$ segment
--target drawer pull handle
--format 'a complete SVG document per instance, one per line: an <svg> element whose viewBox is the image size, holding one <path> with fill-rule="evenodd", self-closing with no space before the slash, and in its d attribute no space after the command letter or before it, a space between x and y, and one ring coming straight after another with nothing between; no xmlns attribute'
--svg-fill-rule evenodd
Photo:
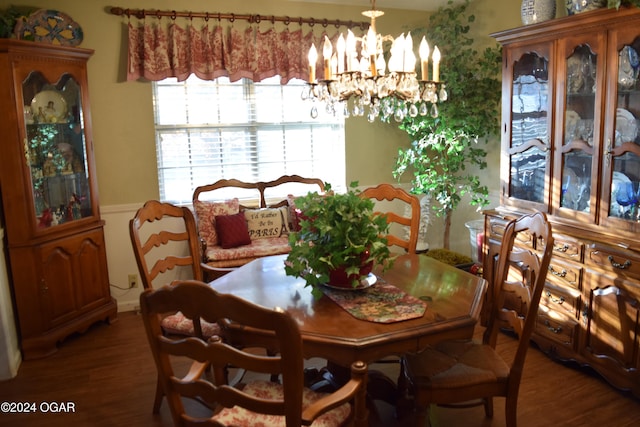
<svg viewBox="0 0 640 427"><path fill-rule="evenodd" d="M631 261L629 260L625 260L625 262L621 264L614 261L614 260L613 256L609 255L608 258L608 259L613 267L619 269L626 269L630 267L631 265Z"/></svg>
<svg viewBox="0 0 640 427"><path fill-rule="evenodd" d="M554 249L555 251L560 252L566 253L568 251L569 247L569 245L565 243L564 245L560 246L556 246Z"/></svg>
<svg viewBox="0 0 640 427"><path fill-rule="evenodd" d="M566 269L562 269L562 271L556 271L552 266L548 267L549 272L558 277L564 278L567 274L567 270Z"/></svg>
<svg viewBox="0 0 640 427"><path fill-rule="evenodd" d="M549 321L547 320L545 320L545 325L548 329L550 331L555 334L558 334L562 332L562 328L563 327L559 326L556 328L552 327Z"/></svg>
<svg viewBox="0 0 640 427"><path fill-rule="evenodd" d="M565 298L562 296L558 298L554 297L552 297L552 295L550 291L546 291L546 296L554 303L562 305L565 301Z"/></svg>

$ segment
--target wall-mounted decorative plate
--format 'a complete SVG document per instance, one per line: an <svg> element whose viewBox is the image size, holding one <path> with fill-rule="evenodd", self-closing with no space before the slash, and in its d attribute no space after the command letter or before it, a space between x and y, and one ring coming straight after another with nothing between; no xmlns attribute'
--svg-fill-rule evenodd
<svg viewBox="0 0 640 427"><path fill-rule="evenodd" d="M15 29L17 39L30 40L64 46L77 46L83 41L83 31L79 24L73 20L70 16L60 11L45 9L39 9L27 17L26 20L18 22Z"/></svg>

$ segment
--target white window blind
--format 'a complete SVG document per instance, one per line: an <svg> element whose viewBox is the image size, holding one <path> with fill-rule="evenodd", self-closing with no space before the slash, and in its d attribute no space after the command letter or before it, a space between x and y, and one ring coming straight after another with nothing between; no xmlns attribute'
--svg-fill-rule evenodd
<svg viewBox="0 0 640 427"><path fill-rule="evenodd" d="M306 177L317 177L332 184L334 189L339 190L345 188L344 120L325 114L313 120L309 115L310 105L300 98L304 82L291 80L287 85L281 85L278 76L255 83L247 79L231 82L226 78L219 78L214 81L204 81L192 76L182 83L173 78L153 83L158 175L161 200L179 204L189 203L194 189L198 186L212 183L223 178L233 178L249 182L272 180L284 175L296 174ZM236 197L232 194L224 197Z"/></svg>

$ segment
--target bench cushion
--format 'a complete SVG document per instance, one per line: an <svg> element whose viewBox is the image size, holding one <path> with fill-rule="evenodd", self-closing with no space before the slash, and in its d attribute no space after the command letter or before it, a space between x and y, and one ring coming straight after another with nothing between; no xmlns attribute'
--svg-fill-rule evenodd
<svg viewBox="0 0 640 427"><path fill-rule="evenodd" d="M288 236L252 240L251 244L229 249L224 249L219 245L208 247L206 252L207 260L207 264L213 267L234 267L243 265L252 260L259 257L289 253L291 249L288 240Z"/></svg>

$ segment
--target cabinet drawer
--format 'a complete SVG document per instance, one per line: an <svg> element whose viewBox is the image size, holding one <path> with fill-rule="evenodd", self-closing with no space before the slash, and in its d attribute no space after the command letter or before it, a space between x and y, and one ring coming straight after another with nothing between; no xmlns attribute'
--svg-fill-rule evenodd
<svg viewBox="0 0 640 427"><path fill-rule="evenodd" d="M551 310L565 314L573 318L577 318L580 307L580 292L576 289L570 289L559 287L549 283L547 283L543 291L540 304L545 306Z"/></svg>
<svg viewBox="0 0 640 427"><path fill-rule="evenodd" d="M544 306L540 306L535 328L535 332L540 335L552 340L575 351L576 347L578 334L578 323L555 312L550 310Z"/></svg>
<svg viewBox="0 0 640 427"><path fill-rule="evenodd" d="M622 274L636 278L640 278L640 257L634 256L633 252L621 250L608 246L595 243L588 248L588 250L585 262L588 266L590 264L618 274Z"/></svg>
<svg viewBox="0 0 640 427"><path fill-rule="evenodd" d="M569 237L561 235L554 235L554 243L553 252L554 256L562 257L571 259L577 262L582 262L583 249L584 247L583 243L579 241Z"/></svg>
<svg viewBox="0 0 640 427"><path fill-rule="evenodd" d="M562 260L554 256L551 260L548 268L547 281L576 289L580 289L582 272L582 268L573 264L565 262Z"/></svg>

